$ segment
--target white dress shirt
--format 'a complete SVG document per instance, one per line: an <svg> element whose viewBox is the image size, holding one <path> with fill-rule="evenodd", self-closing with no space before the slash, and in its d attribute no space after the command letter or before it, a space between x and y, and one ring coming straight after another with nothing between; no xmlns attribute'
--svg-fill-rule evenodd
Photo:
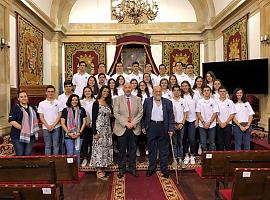
<svg viewBox="0 0 270 200"><path fill-rule="evenodd" d="M163 121L163 111L162 106L162 102L160 99L160 104L159 107L154 99L153 97L153 106L152 111L151 120L156 121Z"/></svg>

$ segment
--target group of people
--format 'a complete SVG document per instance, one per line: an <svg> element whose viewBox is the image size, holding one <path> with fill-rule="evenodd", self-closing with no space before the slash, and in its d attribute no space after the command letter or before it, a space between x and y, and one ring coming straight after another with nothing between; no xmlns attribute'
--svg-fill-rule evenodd
<svg viewBox="0 0 270 200"><path fill-rule="evenodd" d="M145 152L149 160L149 167L146 175L150 176L155 173L158 156L160 161L160 168L165 178L169 178L168 165L170 138L173 145L174 161L184 165L189 163L196 164L195 156L199 150L231 150L231 135L234 134L235 150L240 150L242 145L245 150L250 150L251 125L254 113L242 88L236 88L230 100L227 90L211 71L206 73L205 78L194 75L194 64L187 64L184 69L183 63L177 62L174 67L174 74L167 76L165 64L159 65L159 76L153 73L152 65L148 63L144 68L144 73L140 73L138 61L132 64L133 70L131 74L124 73L122 63L116 63L116 73L111 77L105 74L106 69L103 63L99 63L97 76L91 75L86 72L86 64L83 60L79 64L78 73L74 74L73 79L64 81L64 93L56 98L54 86L50 85L46 87L46 99L39 104L37 109L29 105L27 91L18 91L18 103L12 107L9 117L9 121L12 125L11 134L11 139L14 146L16 155L31 155L33 143L39 132L38 121L41 120L45 145L45 155L51 155L53 150L54 155L62 154L77 155L78 165L85 166L89 164L97 169L97 177L101 179L107 179L104 169L113 163L114 146L118 148L119 179L126 173L126 152L129 156L128 172L137 177L136 166L136 155L139 156L140 152L139 144L143 143L145 147Z"/></svg>

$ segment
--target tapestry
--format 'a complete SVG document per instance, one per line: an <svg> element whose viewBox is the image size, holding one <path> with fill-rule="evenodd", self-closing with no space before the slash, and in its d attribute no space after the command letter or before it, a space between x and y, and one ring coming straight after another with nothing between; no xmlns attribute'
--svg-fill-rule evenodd
<svg viewBox="0 0 270 200"><path fill-rule="evenodd" d="M106 43L93 43L87 42L83 43L79 42L81 43L65 43L65 59L66 73L65 75L66 79L72 79L73 74L77 73L78 67L78 65L80 61L85 61L87 65L86 71L90 74L94 74L93 73L97 74L98 66L99 63L106 63Z"/></svg>
<svg viewBox="0 0 270 200"><path fill-rule="evenodd" d="M247 33L247 26L248 14L240 19L223 31L223 38L224 56L224 60L227 61L247 60L248 58L248 54Z"/></svg>
<svg viewBox="0 0 270 200"><path fill-rule="evenodd" d="M19 81L19 85L43 85L43 32L40 30L27 20L17 13L17 33L18 55L18 65Z"/></svg>
<svg viewBox="0 0 270 200"><path fill-rule="evenodd" d="M124 72L128 74L132 73L133 68L132 67L132 63L136 61L139 62L139 70L143 72L144 71L143 69L146 62L146 55L144 47L143 46L140 48L123 48L121 55L121 61L123 64L124 68Z"/></svg>
<svg viewBox="0 0 270 200"><path fill-rule="evenodd" d="M162 42L162 58L163 64L165 64L167 68L167 73L171 74L174 73L174 67L176 63L177 62L181 62L185 65L189 63L193 63L194 65L194 70L195 74L199 75L200 63L200 42L198 41L171 41L169 42Z"/></svg>

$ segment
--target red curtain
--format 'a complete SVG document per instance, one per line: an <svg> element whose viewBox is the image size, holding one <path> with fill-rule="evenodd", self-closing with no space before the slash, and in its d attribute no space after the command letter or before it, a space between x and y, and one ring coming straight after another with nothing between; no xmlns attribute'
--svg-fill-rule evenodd
<svg viewBox="0 0 270 200"><path fill-rule="evenodd" d="M151 51L150 40L150 36L147 36L141 33L127 33L125 34L116 36L116 50L114 58L114 60L111 67L108 72L109 75L113 75L115 72L115 67L117 63L117 62L121 62L121 54L124 47L124 46L132 44L143 45L144 48L146 53L146 62L148 62L152 64L153 69L153 73L158 74L158 70L153 59Z"/></svg>

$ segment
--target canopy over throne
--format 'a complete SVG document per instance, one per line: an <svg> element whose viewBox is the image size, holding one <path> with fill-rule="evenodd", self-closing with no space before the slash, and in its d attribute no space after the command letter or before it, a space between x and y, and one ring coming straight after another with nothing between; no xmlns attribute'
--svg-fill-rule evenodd
<svg viewBox="0 0 270 200"><path fill-rule="evenodd" d="M145 64L148 63L152 64L153 69L152 73L158 74L158 71L152 56L150 42L150 36L142 33L124 33L126 34L118 35L116 37L116 50L114 58L114 60L111 67L108 72L109 76L115 73L115 69L116 65L118 62L122 62L124 67L124 72L127 73L131 73L132 71L132 66L131 66L134 61L138 61L140 65L140 70L143 72Z"/></svg>

